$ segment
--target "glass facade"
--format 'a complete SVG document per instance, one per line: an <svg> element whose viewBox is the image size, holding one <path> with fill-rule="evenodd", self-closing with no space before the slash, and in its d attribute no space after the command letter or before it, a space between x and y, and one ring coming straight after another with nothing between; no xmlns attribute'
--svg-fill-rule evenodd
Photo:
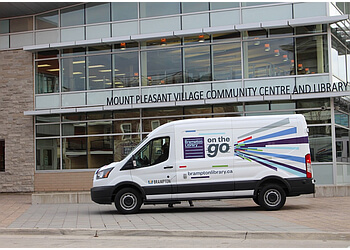
<svg viewBox="0 0 350 250"><path fill-rule="evenodd" d="M287 22L309 17L308 7L312 6L314 17L327 16L327 9L338 15L348 12L348 3L293 3L261 2L257 3L221 2L115 2L110 3L87 3L31 16L0 20L0 49L50 43L49 49L35 52L34 64L35 72L35 107L36 111L63 110L62 114L36 115L35 121L36 170L74 170L95 169L105 164L123 159L146 135L157 127L170 121L201 117L214 117L280 114L303 114L308 124L311 155L316 178L319 184L346 183L350 174L349 167L350 150L349 145L349 99L332 93L338 91L349 91L350 67L350 47L347 41L349 26L348 20L327 24L303 24L293 25ZM199 92L204 89L221 96L224 90L237 90L236 95L227 96L215 102L214 98L193 104L187 104L182 100L171 100L171 105L158 106L151 103L143 107L117 108L106 109L106 97L122 95L143 95L157 93L180 93ZM306 96L293 98L277 91L288 86L301 89L307 86L325 90L310 98L305 95L310 93L303 89L300 93ZM243 91L248 89L261 92L259 98L250 99ZM51 43L46 41L54 33L60 34ZM66 113L65 108L73 108L75 113ZM327 83L343 83L345 87L338 85L327 85ZM112 37L109 42L94 42ZM92 112L96 108L102 107L100 112ZM150 146L159 148L160 142ZM124 98L119 104L128 104ZM259 24L256 28L252 20ZM85 108L91 111L78 111ZM238 28L247 24L247 28ZM276 28L274 22L279 22Z"/></svg>
<svg viewBox="0 0 350 250"><path fill-rule="evenodd" d="M41 52L36 55L36 94L48 93L65 92L119 88L187 83L248 79L267 77L278 77L296 75L308 75L329 73L327 35L321 30L312 34L294 35L297 29L272 29L265 31L252 31L239 33L235 32L210 35L186 36L182 38L162 38L137 42L123 42L112 45L94 46L60 50L52 55L54 58L44 60ZM61 79L61 87L59 87L59 79ZM313 26L308 29L313 30Z"/></svg>

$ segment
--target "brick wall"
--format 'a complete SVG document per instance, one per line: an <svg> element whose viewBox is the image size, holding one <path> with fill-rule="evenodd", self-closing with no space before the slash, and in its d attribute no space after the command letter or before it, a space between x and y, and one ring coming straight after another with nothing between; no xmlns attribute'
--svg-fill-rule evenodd
<svg viewBox="0 0 350 250"><path fill-rule="evenodd" d="M34 146L33 117L29 116L24 116L23 112L29 110L33 110L34 106L34 95L33 64L32 53L21 50L12 50L10 51L0 51L0 139L5 141L5 172L0 172L0 192L32 192L34 189Z"/></svg>
<svg viewBox="0 0 350 250"><path fill-rule="evenodd" d="M56 173L58 172L52 173L35 173L35 182L34 186L35 192L43 192L66 191L89 191L92 186L93 177L94 173L93 171L89 172L72 172Z"/></svg>

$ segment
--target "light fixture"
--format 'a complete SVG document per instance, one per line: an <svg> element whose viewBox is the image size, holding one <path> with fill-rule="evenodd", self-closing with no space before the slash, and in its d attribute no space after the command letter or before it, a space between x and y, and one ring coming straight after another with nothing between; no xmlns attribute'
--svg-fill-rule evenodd
<svg viewBox="0 0 350 250"><path fill-rule="evenodd" d="M266 44L264 45L265 49L266 52L270 51L270 44Z"/></svg>
<svg viewBox="0 0 350 250"><path fill-rule="evenodd" d="M291 61L291 64L294 68L294 62L295 62L293 58Z"/></svg>
<svg viewBox="0 0 350 250"><path fill-rule="evenodd" d="M41 65L38 64L37 66L38 68L43 67L48 67L52 65L48 64L39 64Z"/></svg>
<svg viewBox="0 0 350 250"><path fill-rule="evenodd" d="M93 65L89 66L89 68L100 68L105 66L103 65Z"/></svg>
<svg viewBox="0 0 350 250"><path fill-rule="evenodd" d="M203 43L205 41L204 36L205 35L199 35L198 38L199 38L198 42Z"/></svg>
<svg viewBox="0 0 350 250"><path fill-rule="evenodd" d="M283 55L283 60L284 62L288 61L288 55Z"/></svg>
<svg viewBox="0 0 350 250"><path fill-rule="evenodd" d="M58 69L48 69L47 71L52 72L56 72L60 70Z"/></svg>
<svg viewBox="0 0 350 250"><path fill-rule="evenodd" d="M309 68L305 68L305 73L307 74L311 73L310 72Z"/></svg>
<svg viewBox="0 0 350 250"><path fill-rule="evenodd" d="M73 64L80 64L85 63L85 60L81 60L83 61L73 61Z"/></svg>
<svg viewBox="0 0 350 250"><path fill-rule="evenodd" d="M74 75L84 74L82 72L73 72L73 76Z"/></svg>
<svg viewBox="0 0 350 250"><path fill-rule="evenodd" d="M126 48L126 43L124 42L123 41L120 45L120 49L123 50L127 49Z"/></svg>
<svg viewBox="0 0 350 250"><path fill-rule="evenodd" d="M279 56L280 54L279 49L275 49L274 52L275 56Z"/></svg>
<svg viewBox="0 0 350 250"><path fill-rule="evenodd" d="M161 41L161 46L166 46L167 42L166 44L166 38L162 38Z"/></svg>
<svg viewBox="0 0 350 250"><path fill-rule="evenodd" d="M303 65L302 64L298 64L298 70L302 70L303 69Z"/></svg>

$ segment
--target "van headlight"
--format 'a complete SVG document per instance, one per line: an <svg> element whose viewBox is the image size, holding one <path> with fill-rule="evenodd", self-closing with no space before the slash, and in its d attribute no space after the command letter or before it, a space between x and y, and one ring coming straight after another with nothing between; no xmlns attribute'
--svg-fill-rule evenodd
<svg viewBox="0 0 350 250"><path fill-rule="evenodd" d="M100 170L99 169L96 173L96 179L101 179L108 178L109 175L114 168L115 167L111 167L111 168Z"/></svg>

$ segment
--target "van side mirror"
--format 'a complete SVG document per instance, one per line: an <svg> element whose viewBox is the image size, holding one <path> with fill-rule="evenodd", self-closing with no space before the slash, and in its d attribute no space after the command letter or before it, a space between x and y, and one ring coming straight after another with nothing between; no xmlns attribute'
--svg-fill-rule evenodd
<svg viewBox="0 0 350 250"><path fill-rule="evenodd" d="M136 160L133 159L132 161L133 165L134 168L135 166L135 169L137 165Z"/></svg>

